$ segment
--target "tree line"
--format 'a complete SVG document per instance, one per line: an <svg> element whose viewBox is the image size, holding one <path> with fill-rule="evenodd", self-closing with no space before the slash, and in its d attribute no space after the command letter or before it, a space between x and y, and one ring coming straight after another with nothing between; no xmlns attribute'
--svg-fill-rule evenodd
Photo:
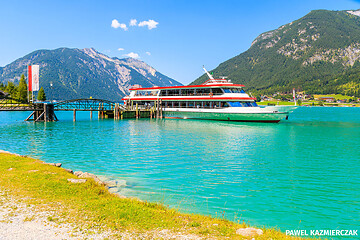
<svg viewBox="0 0 360 240"><path fill-rule="evenodd" d="M24 74L22 74L20 78L19 84L17 85L10 81L8 81L5 85L4 83L0 83L0 90L10 95L10 98L17 100L22 103L28 103L29 99L30 99L32 98L32 94L33 93L29 92L29 98L28 97L28 85L26 82ZM37 95L37 100L41 101L45 101L46 99L46 95L44 90L42 86Z"/></svg>

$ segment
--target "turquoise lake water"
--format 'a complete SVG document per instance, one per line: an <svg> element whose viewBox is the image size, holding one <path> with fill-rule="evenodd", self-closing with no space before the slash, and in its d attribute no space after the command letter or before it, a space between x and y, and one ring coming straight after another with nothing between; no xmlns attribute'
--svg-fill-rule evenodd
<svg viewBox="0 0 360 240"><path fill-rule="evenodd" d="M72 122L72 113L58 112L57 116L62 121L54 123L35 123L22 121L30 114L26 112L0 112L0 149L34 157L49 162L61 162L65 168L90 172L125 185L116 189L124 195L138 197L143 200L158 201L185 212L192 212L224 217L233 221L242 220L256 226L279 227L282 231L294 229L341 229L360 230L360 143L360 108L302 107L293 112L288 121L283 121L277 124L222 122L212 121L167 119L163 120L146 119L134 120L89 120L89 112L78 113L77 122ZM353 239L348 236L336 239Z"/></svg>

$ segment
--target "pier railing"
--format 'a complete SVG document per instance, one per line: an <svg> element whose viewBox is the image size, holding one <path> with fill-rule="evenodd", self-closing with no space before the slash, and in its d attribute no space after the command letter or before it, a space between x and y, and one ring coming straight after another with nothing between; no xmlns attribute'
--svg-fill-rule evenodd
<svg viewBox="0 0 360 240"><path fill-rule="evenodd" d="M0 99L0 111L30 111L34 109L35 108L34 105L26 103L22 103L17 100L16 100L9 98L3 98L5 99Z"/></svg>
<svg viewBox="0 0 360 240"><path fill-rule="evenodd" d="M56 103L53 103L54 107L54 110L56 110L71 111L75 109L78 111L107 111L114 110L116 106L116 103L110 101L98 99L75 99L71 100L68 100Z"/></svg>
<svg viewBox="0 0 360 240"><path fill-rule="evenodd" d="M93 111L98 112L98 118L112 118L116 119L131 118L162 118L163 116L162 105L161 100L157 99L152 106L143 106L131 103L124 105L110 101L99 99L79 99L67 100L59 102L46 102L24 103L11 99L0 99L0 111L33 111L26 120L32 120L36 122L41 121L56 121L58 120L54 111L73 111L74 121L76 121L76 111L90 111L90 119L93 115Z"/></svg>

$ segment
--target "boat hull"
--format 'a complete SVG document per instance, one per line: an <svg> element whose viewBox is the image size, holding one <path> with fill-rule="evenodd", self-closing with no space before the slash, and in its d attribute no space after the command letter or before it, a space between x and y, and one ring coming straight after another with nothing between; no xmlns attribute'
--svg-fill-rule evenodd
<svg viewBox="0 0 360 240"><path fill-rule="evenodd" d="M287 118L290 112L283 112L271 111L273 112L265 111L258 111L238 112L232 111L232 112L204 110L193 110L193 111L185 109L164 109L163 114L165 118L193 119L203 119L210 120L227 121L250 122L263 122L276 123L283 119Z"/></svg>

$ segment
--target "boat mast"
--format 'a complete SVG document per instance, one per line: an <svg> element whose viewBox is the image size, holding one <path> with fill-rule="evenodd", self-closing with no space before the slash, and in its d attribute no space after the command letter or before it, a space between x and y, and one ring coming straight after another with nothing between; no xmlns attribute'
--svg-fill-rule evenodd
<svg viewBox="0 0 360 240"><path fill-rule="evenodd" d="M206 70L204 66L203 67L203 68L206 74L208 75L209 79L210 79L214 80L213 76Z"/></svg>

